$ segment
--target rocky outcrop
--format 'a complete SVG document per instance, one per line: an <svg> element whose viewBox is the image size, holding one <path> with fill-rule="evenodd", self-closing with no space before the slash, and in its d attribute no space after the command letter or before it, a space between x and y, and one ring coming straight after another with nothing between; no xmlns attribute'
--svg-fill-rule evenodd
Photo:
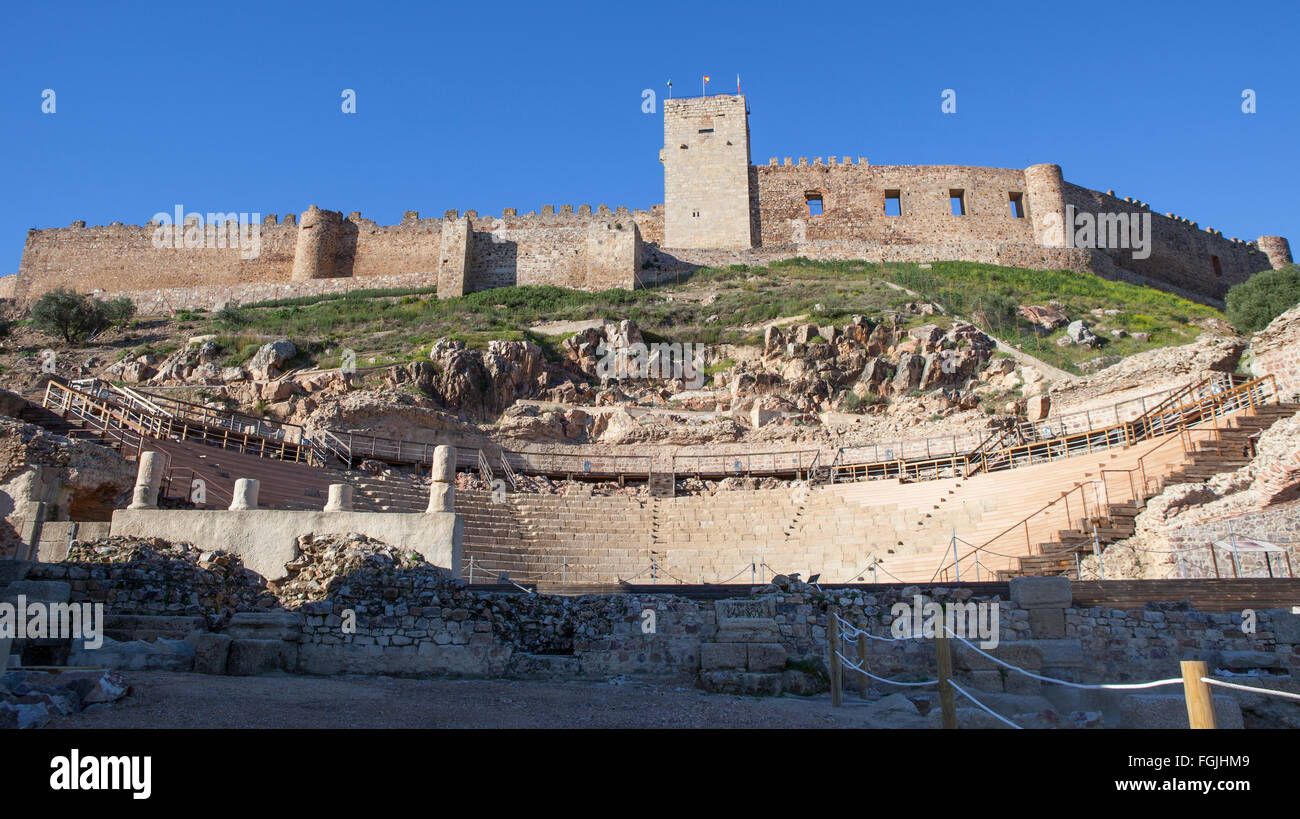
<svg viewBox="0 0 1300 819"><path fill-rule="evenodd" d="M473 350L460 341L441 339L431 350L429 362L418 362L396 370L391 377L393 384L411 383L446 409L476 420L494 420L517 399L536 396L540 385L539 380L545 368L545 359L541 347L526 341L490 341L487 351Z"/></svg>

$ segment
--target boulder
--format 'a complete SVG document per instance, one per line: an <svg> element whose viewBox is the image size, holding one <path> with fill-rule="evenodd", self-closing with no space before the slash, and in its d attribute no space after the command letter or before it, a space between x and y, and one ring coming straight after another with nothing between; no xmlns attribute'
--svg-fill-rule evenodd
<svg viewBox="0 0 1300 819"><path fill-rule="evenodd" d="M245 368L255 381L269 381L282 374L284 365L298 354L296 348L292 341L282 340L265 344L257 350L250 360L246 363ZM217 368L216 375L220 375L221 370Z"/></svg>

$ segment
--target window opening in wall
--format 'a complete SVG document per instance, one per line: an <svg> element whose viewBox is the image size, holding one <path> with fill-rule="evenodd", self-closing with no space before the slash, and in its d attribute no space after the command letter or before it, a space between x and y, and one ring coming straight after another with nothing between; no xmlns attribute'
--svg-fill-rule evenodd
<svg viewBox="0 0 1300 819"><path fill-rule="evenodd" d="M950 189L950 204L951 214L957 216L962 216L966 215L964 199L964 191L960 189Z"/></svg>
<svg viewBox="0 0 1300 819"><path fill-rule="evenodd" d="M703 129L699 129L697 133L704 134L714 133L714 128L705 128Z"/></svg>
<svg viewBox="0 0 1300 819"><path fill-rule="evenodd" d="M1009 195L1010 210L1013 218L1024 218L1024 211L1023 194L1018 192L1011 192Z"/></svg>
<svg viewBox="0 0 1300 819"><path fill-rule="evenodd" d="M822 215L824 211L823 197L820 193L811 192L806 194L806 204L809 215Z"/></svg>
<svg viewBox="0 0 1300 819"><path fill-rule="evenodd" d="M885 190L885 211L886 215L901 216L901 195L899 190Z"/></svg>
<svg viewBox="0 0 1300 819"><path fill-rule="evenodd" d="M1217 255L1210 255L1214 275L1217 277L1222 277L1222 270L1220 260Z"/></svg>
<svg viewBox="0 0 1300 819"><path fill-rule="evenodd" d="M700 211L696 210L692 212L692 217L699 217L700 215Z"/></svg>

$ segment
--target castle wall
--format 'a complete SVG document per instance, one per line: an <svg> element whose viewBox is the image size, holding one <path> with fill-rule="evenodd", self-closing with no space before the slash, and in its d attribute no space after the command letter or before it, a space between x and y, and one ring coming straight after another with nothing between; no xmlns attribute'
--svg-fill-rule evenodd
<svg viewBox="0 0 1300 819"><path fill-rule="evenodd" d="M1274 267L1270 257L1256 245L1245 241L1235 241L1200 227L1195 223L1165 214L1151 213L1151 255L1144 259L1135 258L1131 250L1115 249L1104 251L1116 265L1157 281L1195 292L1214 299L1222 299L1230 287L1244 281L1257 272ZM1065 201L1080 212L1101 213L1141 214L1151 212L1142 204L1065 182Z"/></svg>
<svg viewBox="0 0 1300 819"><path fill-rule="evenodd" d="M860 162L815 159L811 165L802 156L797 164L771 164L756 167L759 234L763 246L822 240L862 242L884 245L933 245L943 243L983 242L1033 244L1035 238L1028 218L1014 218L1010 208L1009 194L1025 195L1025 175L1021 170L954 166L875 166ZM950 191L961 190L967 216L951 215ZM886 192L897 192L902 215L886 214ZM821 197L823 213L810 216L808 197Z"/></svg>
<svg viewBox="0 0 1300 819"><path fill-rule="evenodd" d="M634 287L642 251L639 225L644 224L652 237L662 238L663 206L646 210L568 205L521 215L508 208L497 218L449 211L443 218L423 218L409 211L398 225L381 225L354 212L347 216L313 207L304 212L301 226L291 214L280 224L273 215L260 224L260 253L253 259L242 259L237 238L229 248L155 248L155 226L113 225L87 228L79 223L71 227L30 231L18 276L5 287L17 298L31 298L60 287L112 297L124 295L134 299L142 312L165 312L182 307L211 309L222 304L344 292L364 288L427 287L438 283L440 273L450 284L440 287L440 296L453 296L488 288L524 284L544 284L591 289ZM451 241L447 258L456 260L447 269L442 248Z"/></svg>
<svg viewBox="0 0 1300 819"><path fill-rule="evenodd" d="M222 248L155 248L153 240L157 226L113 225L87 227L80 221L69 227L29 231L19 268L16 297L31 298L61 287L81 292L137 290L207 285L228 286L290 279L299 232L292 216L278 225L272 215L260 225L260 254L255 258L244 259L238 246Z"/></svg>

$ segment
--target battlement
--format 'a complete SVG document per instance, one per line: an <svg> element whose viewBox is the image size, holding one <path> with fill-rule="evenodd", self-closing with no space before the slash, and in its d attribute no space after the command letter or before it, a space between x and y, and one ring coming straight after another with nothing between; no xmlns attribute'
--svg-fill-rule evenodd
<svg viewBox="0 0 1300 819"><path fill-rule="evenodd" d="M24 299L58 287L112 291L164 290L187 293L202 287L226 288L350 279L437 283L441 295L456 295L492 287L539 283L581 288L635 287L640 280L644 242L672 252L652 257L671 267L689 258L734 261L788 253L823 258L865 257L905 261L964 259L1022 266L1056 266L1145 281L1211 301L1257 271L1291 263L1293 256L1285 237L1263 236L1247 242L1171 212L1157 213L1148 202L1067 183L1058 164L1034 164L1022 169L950 165L872 165L865 156L784 156L756 166L751 162L747 99L741 94L664 99L663 203L643 210L600 203L544 204L527 211L505 206L498 215L454 208L431 218L409 209L393 224L311 206L300 215L180 214L141 225L72 223L68 228L30 229L13 293ZM1080 238L1064 222L1074 213L1107 225L1150 224L1147 249L1087 243L1097 230Z"/></svg>

